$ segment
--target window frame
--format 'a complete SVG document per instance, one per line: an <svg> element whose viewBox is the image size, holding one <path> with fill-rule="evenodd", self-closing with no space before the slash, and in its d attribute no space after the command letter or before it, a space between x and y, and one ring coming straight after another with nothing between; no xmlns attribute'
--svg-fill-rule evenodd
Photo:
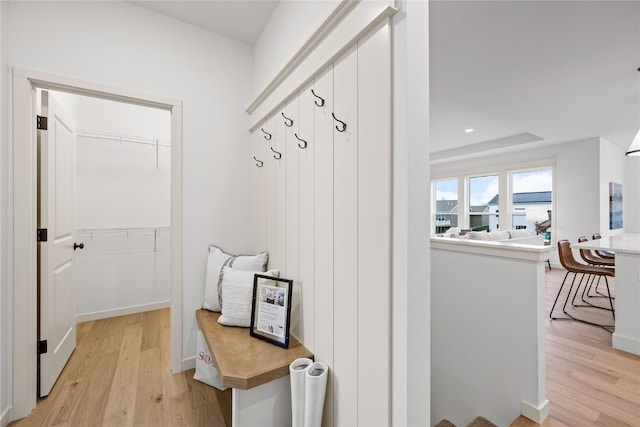
<svg viewBox="0 0 640 427"><path fill-rule="evenodd" d="M472 170L453 175L432 176L431 181L432 198L431 215L431 226L435 236L436 202L435 182L453 180L458 180L458 227L470 229L470 216L469 183L471 178L486 176L497 176L499 189L498 215L500 215L497 230L506 230L514 228L513 221L514 206L513 201L513 178L514 174L544 170L551 170L551 190L552 194L551 201L552 218L551 229L555 228L555 217L554 213L556 209L556 183L556 167L555 160L545 160L541 161L516 164L512 164L507 167L495 167ZM474 215L494 215L495 211L485 213L474 213ZM500 216L501 211L506 213Z"/></svg>

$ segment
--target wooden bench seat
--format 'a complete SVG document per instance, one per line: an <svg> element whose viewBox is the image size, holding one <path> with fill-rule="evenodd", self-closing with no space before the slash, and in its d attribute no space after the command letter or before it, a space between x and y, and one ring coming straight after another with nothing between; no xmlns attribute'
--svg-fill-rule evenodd
<svg viewBox="0 0 640 427"><path fill-rule="evenodd" d="M289 375L289 366L295 359L304 357L313 359L312 353L303 346L298 340L291 336L288 350L250 336L248 328L231 327L222 325L217 322L220 314L201 309L196 311L196 318L209 348L219 375L224 386L236 389L247 390L285 376Z"/></svg>

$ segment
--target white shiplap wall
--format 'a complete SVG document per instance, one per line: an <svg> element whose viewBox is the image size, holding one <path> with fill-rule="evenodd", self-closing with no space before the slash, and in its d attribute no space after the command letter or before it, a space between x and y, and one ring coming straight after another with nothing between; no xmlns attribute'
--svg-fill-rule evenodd
<svg viewBox="0 0 640 427"><path fill-rule="evenodd" d="M324 425L388 425L390 421L390 319L391 129L391 77L389 24L384 22L349 47L328 66L314 76L313 81L292 96L254 132L253 139L255 157L265 163L254 172L255 250L270 250L269 268L281 269L281 276L294 280L294 289L291 333L315 354L315 359L329 364L330 375L325 406ZM320 108L311 92L311 88L326 101ZM296 135L309 143L305 149L301 149ZM347 124L346 131L340 133L341 126L332 116ZM282 159L275 159L272 149L282 154ZM294 122L288 127L282 114ZM269 141L261 128L273 136Z"/></svg>

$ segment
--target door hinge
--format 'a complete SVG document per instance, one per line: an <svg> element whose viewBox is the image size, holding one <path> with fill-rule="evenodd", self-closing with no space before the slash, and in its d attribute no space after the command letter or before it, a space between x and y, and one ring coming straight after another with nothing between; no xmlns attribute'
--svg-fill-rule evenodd
<svg viewBox="0 0 640 427"><path fill-rule="evenodd" d="M48 128L48 118L45 116L41 116L37 115L37 130L47 130Z"/></svg>
<svg viewBox="0 0 640 427"><path fill-rule="evenodd" d="M42 228L38 228L37 231L37 242L47 242L47 230L46 228L40 229Z"/></svg>
<svg viewBox="0 0 640 427"><path fill-rule="evenodd" d="M47 347L47 340L42 340L37 342L37 355L46 354L48 350Z"/></svg>

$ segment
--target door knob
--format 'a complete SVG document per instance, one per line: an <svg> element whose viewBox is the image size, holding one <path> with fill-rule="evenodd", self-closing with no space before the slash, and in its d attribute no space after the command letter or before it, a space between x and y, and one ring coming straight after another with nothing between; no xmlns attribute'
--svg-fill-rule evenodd
<svg viewBox="0 0 640 427"><path fill-rule="evenodd" d="M84 243L79 243L79 244L74 242L74 250L77 250L79 247L79 249L83 249L84 247Z"/></svg>

